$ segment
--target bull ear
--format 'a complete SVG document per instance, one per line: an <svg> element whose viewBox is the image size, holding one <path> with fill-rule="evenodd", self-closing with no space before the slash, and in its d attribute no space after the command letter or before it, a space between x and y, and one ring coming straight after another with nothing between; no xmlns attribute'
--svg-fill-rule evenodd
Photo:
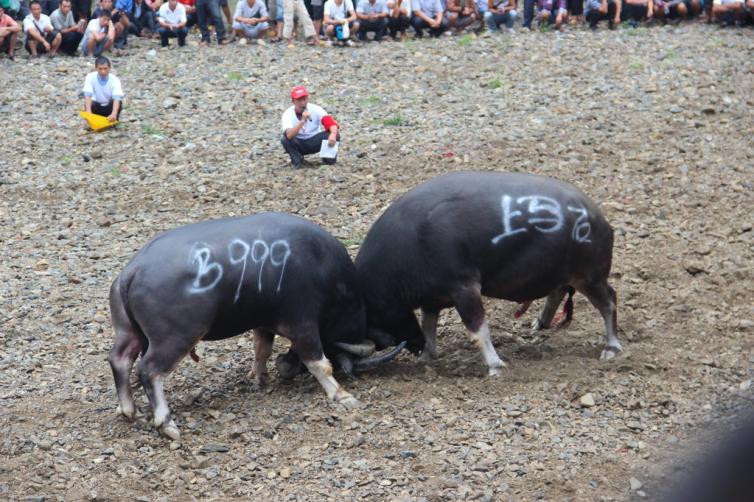
<svg viewBox="0 0 754 502"><path fill-rule="evenodd" d="M378 350L382 350L383 348L396 345L396 342L393 336L386 332L376 328L369 328L367 335L367 338L373 340L376 345Z"/></svg>

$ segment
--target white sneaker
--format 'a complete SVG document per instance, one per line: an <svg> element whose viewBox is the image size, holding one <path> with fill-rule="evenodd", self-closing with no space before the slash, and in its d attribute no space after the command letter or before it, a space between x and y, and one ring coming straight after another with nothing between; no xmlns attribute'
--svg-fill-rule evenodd
<svg viewBox="0 0 754 502"><path fill-rule="evenodd" d="M351 47L355 46L355 43L350 39L349 39L345 41L345 45L349 47Z"/></svg>

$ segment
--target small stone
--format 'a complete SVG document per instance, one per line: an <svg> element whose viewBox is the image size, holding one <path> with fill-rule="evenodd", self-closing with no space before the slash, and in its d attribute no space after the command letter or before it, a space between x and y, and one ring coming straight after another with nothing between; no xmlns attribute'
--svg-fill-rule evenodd
<svg viewBox="0 0 754 502"><path fill-rule="evenodd" d="M579 401L581 406L585 408L589 408L595 406L595 402L594 397L591 392L581 396L581 397Z"/></svg>
<svg viewBox="0 0 754 502"><path fill-rule="evenodd" d="M42 450L50 450L54 444L50 441L46 440L42 440L37 443L37 446Z"/></svg>
<svg viewBox="0 0 754 502"><path fill-rule="evenodd" d="M637 479L633 477L631 477L629 481L631 490L636 491L642 488L643 484Z"/></svg>
<svg viewBox="0 0 754 502"><path fill-rule="evenodd" d="M280 475L283 479L287 479L291 476L291 472L289 468L284 468L280 470Z"/></svg>
<svg viewBox="0 0 754 502"><path fill-rule="evenodd" d="M178 104L178 100L172 97L169 97L164 100L163 99L162 105L163 109L171 109L176 108Z"/></svg>
<svg viewBox="0 0 754 502"><path fill-rule="evenodd" d="M212 453L216 452L220 453L224 453L229 451L229 447L224 445L214 444L203 446L200 451L202 453Z"/></svg>

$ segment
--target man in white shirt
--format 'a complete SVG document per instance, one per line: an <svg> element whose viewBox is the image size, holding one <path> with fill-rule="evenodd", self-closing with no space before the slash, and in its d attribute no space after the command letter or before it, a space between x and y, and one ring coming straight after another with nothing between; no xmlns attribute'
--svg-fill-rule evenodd
<svg viewBox="0 0 754 502"><path fill-rule="evenodd" d="M158 30L161 40L161 47L168 47L169 43L169 38L178 38L178 46L181 47L185 46L185 40L188 32L186 11L184 5L175 0L169 0L161 5L157 19L160 26Z"/></svg>
<svg viewBox="0 0 754 502"><path fill-rule="evenodd" d="M54 29L48 16L42 13L42 8L38 1L34 0L30 4L31 13L23 20L23 29L26 36L25 47L32 57L37 57L39 53L46 53L51 57L55 56L62 40L61 35Z"/></svg>
<svg viewBox="0 0 754 502"><path fill-rule="evenodd" d="M338 31L342 32L343 26L347 24L349 27L349 32L355 34L359 29L359 24L353 4L351 0L327 0L324 6L324 19L325 33L330 40L334 38L350 46L354 44L350 38L339 34Z"/></svg>
<svg viewBox="0 0 754 502"><path fill-rule="evenodd" d="M59 8L50 14L50 19L54 29L58 31L61 35L61 43L60 48L61 52L71 55L76 55L79 45L83 37L83 34L86 27L86 23L83 19L76 23L72 13L72 5L71 0L61 0Z"/></svg>
<svg viewBox="0 0 754 502"><path fill-rule="evenodd" d="M103 56L98 56L95 61L96 71L89 73L86 77L83 89L83 93L85 97L85 111L87 112L106 117L111 122L118 120L122 107L122 103L124 95L120 81L117 76L110 74L111 65L109 60Z"/></svg>
<svg viewBox="0 0 754 502"><path fill-rule="evenodd" d="M302 168L303 156L316 153L321 151L323 141L327 141L328 146L332 148L340 139L338 123L322 108L308 102L308 92L304 86L295 86L291 92L292 105L285 111L282 117L282 144L291 159L291 163L294 169ZM335 164L337 156L330 158L322 158L323 162L327 164Z"/></svg>
<svg viewBox="0 0 754 502"><path fill-rule="evenodd" d="M98 17L91 20L88 24L81 43L82 52L84 56L92 56L97 57L111 48L114 42L116 35L115 27L111 19L110 11L104 10L100 12Z"/></svg>
<svg viewBox="0 0 754 502"><path fill-rule="evenodd" d="M237 37L245 37L250 39L263 38L269 27L270 20L266 6L261 0L239 0L236 6L232 27Z"/></svg>
<svg viewBox="0 0 754 502"><path fill-rule="evenodd" d="M374 41L380 42L387 29L387 25L388 9L385 0L359 0L356 12L358 18L360 22L360 27L357 35L360 41L367 41L367 32L374 32Z"/></svg>

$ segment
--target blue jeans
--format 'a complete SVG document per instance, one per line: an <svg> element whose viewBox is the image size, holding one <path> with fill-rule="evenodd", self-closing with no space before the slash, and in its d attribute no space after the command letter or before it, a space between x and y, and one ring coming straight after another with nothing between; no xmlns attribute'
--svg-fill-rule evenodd
<svg viewBox="0 0 754 502"><path fill-rule="evenodd" d="M534 14L535 0L524 0L524 14L523 27L531 29L531 25L533 20Z"/></svg>
<svg viewBox="0 0 754 502"><path fill-rule="evenodd" d="M512 29L517 15L517 11L513 10L503 14L487 11L484 16L490 31L498 31L500 25L505 24L508 29Z"/></svg>
<svg viewBox="0 0 754 502"><path fill-rule="evenodd" d="M225 39L225 28L222 20L219 0L196 0L196 6L198 17L198 23L200 28L202 41L205 42L210 42L210 36L208 26L208 22L207 14L211 15L216 32L217 40L219 43Z"/></svg>

